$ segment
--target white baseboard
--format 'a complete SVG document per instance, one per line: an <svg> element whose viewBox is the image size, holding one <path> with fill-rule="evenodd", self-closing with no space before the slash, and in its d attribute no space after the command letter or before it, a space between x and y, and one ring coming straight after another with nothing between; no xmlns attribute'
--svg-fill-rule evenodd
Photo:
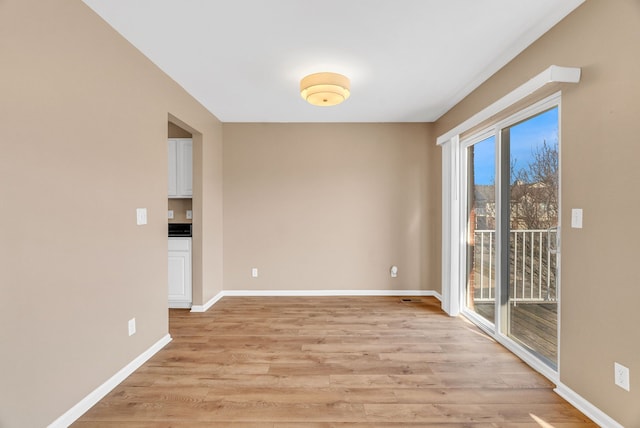
<svg viewBox="0 0 640 428"><path fill-rule="evenodd" d="M318 296L332 297L330 296L429 296L434 297L441 301L441 295L433 290L223 290L223 296L243 296L247 297L274 296L286 296L290 297L301 296L307 297Z"/></svg>
<svg viewBox="0 0 640 428"><path fill-rule="evenodd" d="M192 306L191 302L173 302L169 301L169 303L168 307L171 309L187 309L192 307Z"/></svg>
<svg viewBox="0 0 640 428"><path fill-rule="evenodd" d="M571 389L559 381L554 391L596 423L602 427L607 428L624 428L623 426Z"/></svg>
<svg viewBox="0 0 640 428"><path fill-rule="evenodd" d="M191 308L191 312L205 312L218 301L225 295L223 290L213 297L203 305L193 305Z"/></svg>
<svg viewBox="0 0 640 428"><path fill-rule="evenodd" d="M283 297L304 297L323 296L327 297L336 296L430 296L442 301L441 294L432 290L223 290L203 305L195 305L191 307L191 312L205 312L209 309L222 298L226 296L245 297L274 297L278 296Z"/></svg>
<svg viewBox="0 0 640 428"><path fill-rule="evenodd" d="M50 424L48 428L68 427L119 384L172 340L169 334L167 334L128 364L109 379L89 394L65 413Z"/></svg>

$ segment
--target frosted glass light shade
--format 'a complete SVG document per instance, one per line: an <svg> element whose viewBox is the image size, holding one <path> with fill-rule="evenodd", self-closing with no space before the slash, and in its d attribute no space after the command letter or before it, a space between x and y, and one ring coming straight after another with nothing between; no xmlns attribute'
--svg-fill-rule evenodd
<svg viewBox="0 0 640 428"><path fill-rule="evenodd" d="M322 72L309 75L303 78L300 83L300 90L302 98L309 102L310 104L318 106L331 106L339 104L346 100L350 95L350 80L345 76L340 74L327 72Z"/></svg>

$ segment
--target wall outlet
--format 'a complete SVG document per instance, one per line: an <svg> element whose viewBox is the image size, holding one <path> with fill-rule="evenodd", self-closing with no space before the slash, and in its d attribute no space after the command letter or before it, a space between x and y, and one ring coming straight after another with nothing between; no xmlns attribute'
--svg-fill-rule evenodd
<svg viewBox="0 0 640 428"><path fill-rule="evenodd" d="M174 211L172 210L168 210L168 219L174 219Z"/></svg>
<svg viewBox="0 0 640 428"><path fill-rule="evenodd" d="M626 391L630 391L630 374L628 368L618 363L614 363L614 380L616 385L626 390Z"/></svg>
<svg viewBox="0 0 640 428"><path fill-rule="evenodd" d="M186 219L192 219L193 217L192 210L186 210Z"/></svg>
<svg viewBox="0 0 640 428"><path fill-rule="evenodd" d="M251 272L251 276L254 278L257 278L258 276L258 269L256 268L252 268Z"/></svg>
<svg viewBox="0 0 640 428"><path fill-rule="evenodd" d="M128 330L129 336L131 336L136 333L136 322L135 318L133 318L128 321Z"/></svg>
<svg viewBox="0 0 640 428"><path fill-rule="evenodd" d="M398 275L398 267L394 265L395 266L391 266L390 270L390 274L392 278L396 278Z"/></svg>

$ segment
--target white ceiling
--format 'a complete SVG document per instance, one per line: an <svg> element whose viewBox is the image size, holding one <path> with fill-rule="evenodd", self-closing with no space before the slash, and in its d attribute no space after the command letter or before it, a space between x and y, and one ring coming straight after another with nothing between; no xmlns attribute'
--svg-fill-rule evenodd
<svg viewBox="0 0 640 428"><path fill-rule="evenodd" d="M585 0L326 0L322 1L284 0L83 0L89 6L223 122L433 122ZM304 75L321 71L334 71L351 78L351 97L340 106L316 107L308 104L299 96L299 81Z"/></svg>

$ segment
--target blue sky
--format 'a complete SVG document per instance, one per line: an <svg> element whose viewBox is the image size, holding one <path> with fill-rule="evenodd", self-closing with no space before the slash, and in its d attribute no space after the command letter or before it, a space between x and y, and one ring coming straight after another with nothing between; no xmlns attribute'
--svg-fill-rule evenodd
<svg viewBox="0 0 640 428"><path fill-rule="evenodd" d="M516 169L527 167L531 159L531 154L535 147L546 141L548 145L558 145L558 111L557 107L511 127L511 158L516 160ZM492 136L474 146L475 167L474 178L475 183L480 185L493 184L495 180L495 138Z"/></svg>

